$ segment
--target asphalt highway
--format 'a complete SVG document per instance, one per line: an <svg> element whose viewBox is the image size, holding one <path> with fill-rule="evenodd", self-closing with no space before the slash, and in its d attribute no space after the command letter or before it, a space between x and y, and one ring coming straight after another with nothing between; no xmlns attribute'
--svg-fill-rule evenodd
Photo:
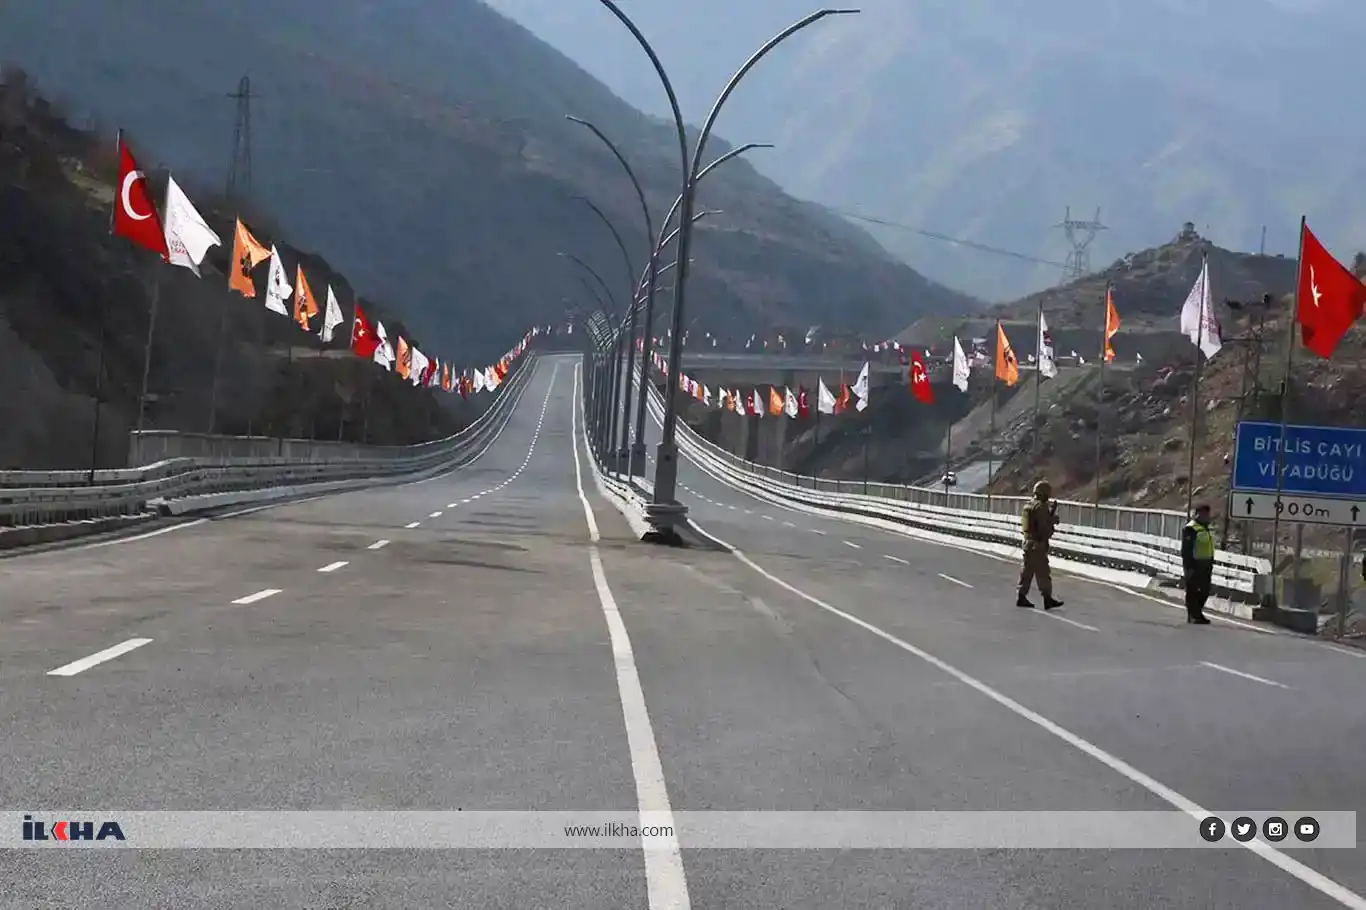
<svg viewBox="0 0 1366 910"><path fill-rule="evenodd" d="M639 543L593 482L575 410L576 358L543 357L506 429L476 462L437 479L249 511L96 546L84 545L0 560L0 798L3 810L341 810L667 812L766 810L1167 810L1176 798L1223 812L1366 809L1366 661L1355 652L1229 622L1188 628L1179 609L1115 587L1058 574L1065 607L1055 614L1013 608L1013 565L977 554L757 500L682 462L683 496L700 528L732 547L659 548ZM116 907L827 908L1362 907L1366 858L1359 850L1297 850L1271 856L1246 850L713 850L674 849L287 850L0 850L0 906L65 908L74 902Z"/></svg>

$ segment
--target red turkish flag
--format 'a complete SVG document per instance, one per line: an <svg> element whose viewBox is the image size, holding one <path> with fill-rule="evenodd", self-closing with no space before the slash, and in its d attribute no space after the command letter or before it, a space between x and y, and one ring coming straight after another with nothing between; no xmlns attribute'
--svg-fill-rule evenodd
<svg viewBox="0 0 1366 910"><path fill-rule="evenodd" d="M806 391L803 387L799 386L797 398L798 398L798 417L805 418L809 416L809 408L808 399Z"/></svg>
<svg viewBox="0 0 1366 910"><path fill-rule="evenodd" d="M355 309L351 339L351 349L356 356L367 360L372 359L379 345L380 341L372 325L364 315L359 302L355 304Z"/></svg>
<svg viewBox="0 0 1366 910"><path fill-rule="evenodd" d="M1366 286L1328 252L1305 225L1303 230L1296 312L1304 346L1322 358L1329 359L1344 335L1361 316L1366 305Z"/></svg>
<svg viewBox="0 0 1366 910"><path fill-rule="evenodd" d="M119 143L120 158L118 182L114 202L113 233L157 253L165 260L169 260L169 253L161 220L152 202L145 175L138 167L126 144Z"/></svg>
<svg viewBox="0 0 1366 910"><path fill-rule="evenodd" d="M933 392L925 363L919 351L912 351L911 355L910 376L910 385L912 393L916 399L926 404L932 404L934 400Z"/></svg>

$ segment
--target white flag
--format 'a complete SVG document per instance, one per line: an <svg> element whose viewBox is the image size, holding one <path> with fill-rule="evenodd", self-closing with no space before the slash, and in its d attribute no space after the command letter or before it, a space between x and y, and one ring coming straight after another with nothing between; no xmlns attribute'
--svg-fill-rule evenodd
<svg viewBox="0 0 1366 910"><path fill-rule="evenodd" d="M763 400L760 395L759 391L755 389L752 394L751 409L751 413L762 418L767 409Z"/></svg>
<svg viewBox="0 0 1366 910"><path fill-rule="evenodd" d="M382 322L376 321L376 334L380 340L374 351L373 361L386 370L392 370L395 358L394 351L387 338L387 334Z"/></svg>
<svg viewBox="0 0 1366 910"><path fill-rule="evenodd" d="M955 335L954 340L953 363L953 384L961 392L967 392L970 374L970 365L961 344Z"/></svg>
<svg viewBox="0 0 1366 910"><path fill-rule="evenodd" d="M1218 353L1222 346L1219 329L1211 298L1207 259L1202 264L1200 273L1183 305L1180 318L1180 326L1182 333L1201 349L1208 360Z"/></svg>
<svg viewBox="0 0 1366 910"><path fill-rule="evenodd" d="M289 312L284 302L293 295L293 289L289 282L277 249L273 245L271 253L270 267L266 292L265 303L266 308L279 314L288 316Z"/></svg>
<svg viewBox="0 0 1366 910"><path fill-rule="evenodd" d="M485 387L485 373L479 369L473 372L472 383L472 390L476 393L482 392Z"/></svg>
<svg viewBox="0 0 1366 910"><path fill-rule="evenodd" d="M799 402L797 397L789 387L785 387L785 391L784 412L786 416L796 419L799 415Z"/></svg>
<svg viewBox="0 0 1366 910"><path fill-rule="evenodd" d="M173 178L168 178L165 213L164 232L171 265L189 268L198 278L199 266L210 247L221 245L221 239L207 224Z"/></svg>
<svg viewBox="0 0 1366 910"><path fill-rule="evenodd" d="M733 400L735 405L735 411L739 416L747 416L746 397L737 391L732 393Z"/></svg>
<svg viewBox="0 0 1366 910"><path fill-rule="evenodd" d="M703 398L704 407L705 406L711 407L712 403L711 389L702 384Z"/></svg>
<svg viewBox="0 0 1366 910"><path fill-rule="evenodd" d="M422 377L430 360L418 349L415 346L410 348L410 365L409 380L412 386L420 386L422 381Z"/></svg>
<svg viewBox="0 0 1366 910"><path fill-rule="evenodd" d="M1039 335L1037 340L1038 360L1038 369L1041 376L1047 378L1056 377L1057 371L1052 338L1042 312L1040 312L1039 321Z"/></svg>
<svg viewBox="0 0 1366 910"><path fill-rule="evenodd" d="M835 414L836 399L823 381L823 377L818 380L818 412L825 414Z"/></svg>
<svg viewBox="0 0 1366 910"><path fill-rule="evenodd" d="M320 335L323 342L328 344L332 341L335 330L343 321L342 313L332 289L329 284L327 291L325 315Z"/></svg>
<svg viewBox="0 0 1366 910"><path fill-rule="evenodd" d="M866 361L852 389L853 393L859 398L856 407L858 411L862 411L866 409L869 395L869 384L870 380L869 376L870 366Z"/></svg>

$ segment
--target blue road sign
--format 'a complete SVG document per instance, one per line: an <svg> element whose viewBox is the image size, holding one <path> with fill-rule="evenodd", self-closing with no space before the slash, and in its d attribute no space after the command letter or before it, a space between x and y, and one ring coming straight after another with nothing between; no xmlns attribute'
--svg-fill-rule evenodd
<svg viewBox="0 0 1366 910"><path fill-rule="evenodd" d="M1282 470L1281 492L1348 499L1366 499L1366 429L1287 425L1284 429L1284 453L1280 462ZM1276 423L1242 421L1237 427L1232 488L1236 491L1273 492L1277 489L1276 473L1282 428Z"/></svg>

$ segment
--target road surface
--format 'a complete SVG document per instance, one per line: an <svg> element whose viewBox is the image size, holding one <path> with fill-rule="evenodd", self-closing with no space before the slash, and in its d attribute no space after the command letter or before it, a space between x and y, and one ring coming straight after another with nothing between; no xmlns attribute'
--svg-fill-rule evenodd
<svg viewBox="0 0 1366 910"><path fill-rule="evenodd" d="M574 413L575 358L540 360L509 425L475 464L431 481L322 498L203 522L135 540L14 557L1 562L0 717L7 727L0 792L9 811L291 810L562 811L636 813L760 810L1168 810L1174 797L1219 810L1361 810L1366 799L1366 661L1351 652L1226 622L1187 628L1178 610L1105 586L1061 576L1058 614L1013 609L1011 564L757 501L683 463L683 494L701 528L742 551L640 545L592 481ZM1269 857L1246 850L718 850L687 846L649 852L630 842L616 849L279 850L0 850L6 907L62 907L81 894L115 907L825 908L1321 908L1362 905L1366 868L1362 850L1287 850Z"/></svg>

